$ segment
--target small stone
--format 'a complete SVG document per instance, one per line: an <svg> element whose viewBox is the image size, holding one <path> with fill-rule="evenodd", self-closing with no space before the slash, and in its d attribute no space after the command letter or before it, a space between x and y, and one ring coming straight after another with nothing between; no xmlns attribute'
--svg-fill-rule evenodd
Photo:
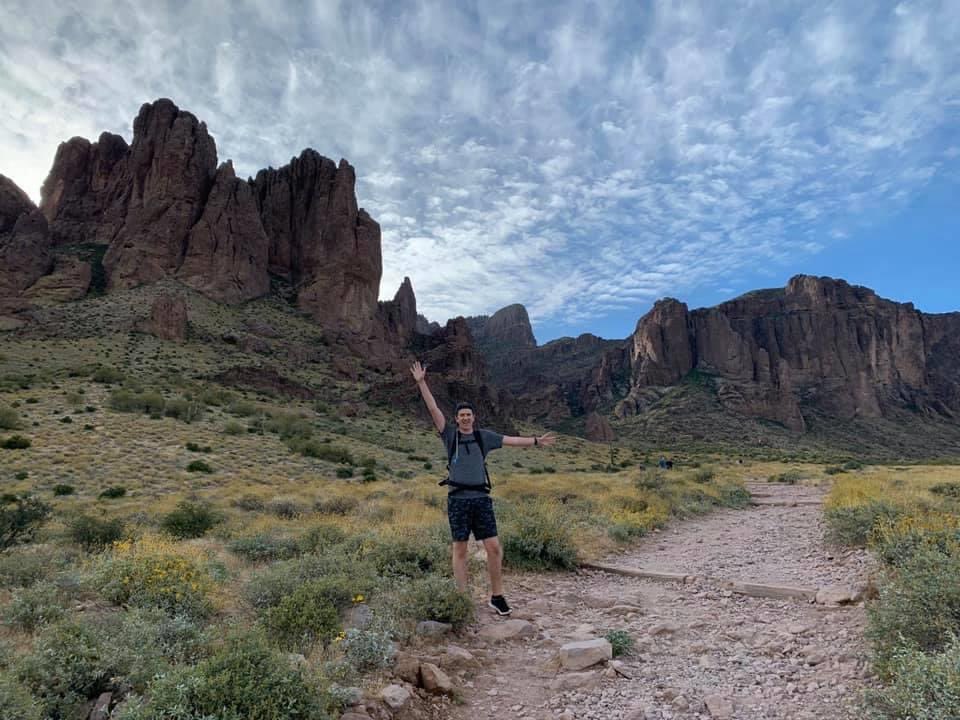
<svg viewBox="0 0 960 720"><path fill-rule="evenodd" d="M422 687L429 693L438 695L442 694L449 695L453 693L454 688L450 677L438 667L431 663L423 662L420 666L420 677Z"/></svg>
<svg viewBox="0 0 960 720"><path fill-rule="evenodd" d="M592 665L612 659L612 647L609 641L603 638L588 640L567 643L560 648L560 662L562 667L571 670L581 670Z"/></svg>
<svg viewBox="0 0 960 720"><path fill-rule="evenodd" d="M653 636L671 635L678 632L683 628L677 623L668 621L668 622L659 623L655 625L649 630L649 634Z"/></svg>
<svg viewBox="0 0 960 720"><path fill-rule="evenodd" d="M429 620L418 622L415 631L417 635L424 637L438 637L448 633L453 629L451 624Z"/></svg>
<svg viewBox="0 0 960 720"><path fill-rule="evenodd" d="M710 695L703 699L708 712L711 718L715 718L718 720L732 720L734 711L733 702L729 699L720 695Z"/></svg>
<svg viewBox="0 0 960 720"><path fill-rule="evenodd" d="M109 708L112 697L112 692L104 692L99 695L93 708L89 716L89 720L106 720L109 716Z"/></svg>
<svg viewBox="0 0 960 720"><path fill-rule="evenodd" d="M514 619L487 625L480 630L479 634L483 639L491 641L503 641L511 639L533 637L536 633L535 627L529 622L525 620Z"/></svg>
<svg viewBox="0 0 960 720"><path fill-rule="evenodd" d="M411 697L410 692L405 688L399 685L393 684L384 688L381 692L381 698L393 711L398 711L405 707Z"/></svg>

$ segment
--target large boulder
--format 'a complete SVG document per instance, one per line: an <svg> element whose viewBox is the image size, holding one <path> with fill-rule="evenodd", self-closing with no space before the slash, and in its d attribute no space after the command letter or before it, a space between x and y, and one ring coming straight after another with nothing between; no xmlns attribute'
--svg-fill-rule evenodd
<svg viewBox="0 0 960 720"><path fill-rule="evenodd" d="M138 325L138 330L152 334L162 340L181 343L186 341L188 328L188 315L186 302L181 296L165 294L157 298L152 305L150 317Z"/></svg>

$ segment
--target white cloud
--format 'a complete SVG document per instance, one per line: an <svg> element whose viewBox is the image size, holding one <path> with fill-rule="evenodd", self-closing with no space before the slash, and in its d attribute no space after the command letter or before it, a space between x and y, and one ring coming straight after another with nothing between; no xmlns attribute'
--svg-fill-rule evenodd
<svg viewBox="0 0 960 720"><path fill-rule="evenodd" d="M383 225L383 297L391 297L404 276L412 277L420 307L432 318L492 312L504 304L523 301L535 321L578 323L664 295L679 296L697 287L729 288L743 269L776 268L841 241L846 231L909 199L952 167L960 102L960 7L949 0L931 0L867 9L853 1L782 4L656 2L641 14L632 3L485 4L474 14L453 3L409 2L387 4L317 0L299 14L265 1L186 3L177 14L161 6L71 0L10 0L0 11L0 168L36 198L59 141L109 130L130 137L130 122L142 102L166 95L207 122L222 158L232 157L240 175L283 164L307 146L357 166L359 201Z"/></svg>

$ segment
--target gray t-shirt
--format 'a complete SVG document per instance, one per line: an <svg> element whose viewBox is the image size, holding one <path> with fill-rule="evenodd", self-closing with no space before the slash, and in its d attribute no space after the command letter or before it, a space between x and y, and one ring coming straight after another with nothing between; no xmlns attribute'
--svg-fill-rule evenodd
<svg viewBox="0 0 960 720"><path fill-rule="evenodd" d="M450 462L450 479L458 483L483 487L485 483L483 458L475 439L475 432L468 435L459 434L457 424L448 421L440 435L444 443L445 449L453 444L454 438L459 435L458 445ZM483 437L484 450L488 453L503 446L503 435L486 429L479 429ZM464 498L484 497L488 494L481 490L462 489L457 491L455 497ZM451 493L458 490L450 485L449 489Z"/></svg>

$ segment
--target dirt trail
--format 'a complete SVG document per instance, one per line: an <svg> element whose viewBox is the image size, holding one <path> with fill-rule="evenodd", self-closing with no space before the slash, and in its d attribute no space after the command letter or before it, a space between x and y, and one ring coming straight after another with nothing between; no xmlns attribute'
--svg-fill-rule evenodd
<svg viewBox="0 0 960 720"><path fill-rule="evenodd" d="M827 606L800 599L774 599L741 595L722 582L728 580L816 589L832 586L864 586L871 567L865 552L837 552L824 546L818 488L760 484L750 486L758 505L742 511L727 510L679 523L606 561L616 566L690 575L680 582L663 582L592 570L575 574L510 576L509 598L516 607L513 618L530 622L515 639L490 639L487 634L506 628L504 621L484 612L476 631L455 641L482 659L482 666L457 676L465 704L448 709L448 718L474 720L480 718L678 720L711 718L839 720L862 717L857 707L869 676L863 632L866 617L862 605ZM575 672L558 669L552 660L565 642L599 637L612 628L626 630L636 640L636 652L620 661Z"/></svg>

